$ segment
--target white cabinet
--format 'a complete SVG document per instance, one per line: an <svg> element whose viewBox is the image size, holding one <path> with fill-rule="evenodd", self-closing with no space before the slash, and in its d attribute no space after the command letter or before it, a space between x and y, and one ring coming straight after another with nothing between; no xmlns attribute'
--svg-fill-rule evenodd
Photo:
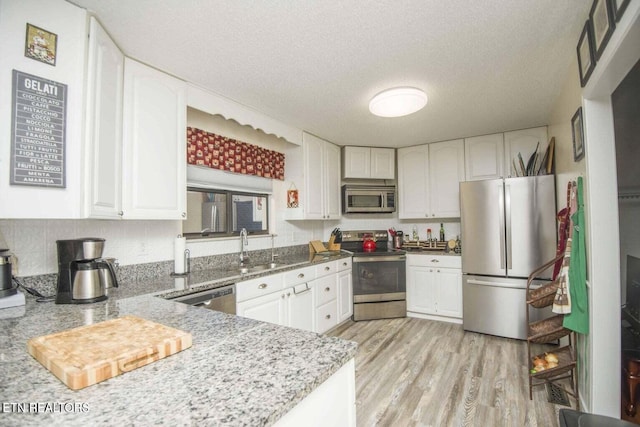
<svg viewBox="0 0 640 427"><path fill-rule="evenodd" d="M338 317L337 321L340 323L351 318L353 314L353 300L352 277L352 271L350 268L349 270L338 272L337 285L338 287L337 291Z"/></svg>
<svg viewBox="0 0 640 427"><path fill-rule="evenodd" d="M287 308L285 302L284 291L280 291L237 303L236 311L237 315L253 319L280 325L286 325L286 315L285 311Z"/></svg>
<svg viewBox="0 0 640 427"><path fill-rule="evenodd" d="M313 312L314 306L313 294L314 288L307 283L304 283L285 289L286 312L285 315L285 325L304 330L311 331L315 330L314 324L315 318L309 314Z"/></svg>
<svg viewBox="0 0 640 427"><path fill-rule="evenodd" d="M355 146L345 146L343 149L343 157L344 161L343 168L343 178L378 179L395 179L395 150L390 148L359 147Z"/></svg>
<svg viewBox="0 0 640 427"><path fill-rule="evenodd" d="M459 199L459 182L464 181L464 150L463 139L398 149L398 214L401 219L439 218L460 217Z"/></svg>
<svg viewBox="0 0 640 427"><path fill-rule="evenodd" d="M463 139L443 142L435 143L429 145L429 177L430 189L429 193L431 202L431 216L437 218L460 217L459 187L459 183L465 180L464 167L464 146Z"/></svg>
<svg viewBox="0 0 640 427"><path fill-rule="evenodd" d="M323 333L337 325L338 321L337 286L337 278L335 274L332 274L319 278L313 281L313 286L316 290L315 294L316 332Z"/></svg>
<svg viewBox="0 0 640 427"><path fill-rule="evenodd" d="M300 161L303 166L296 177L303 180L303 185L299 195L299 207L286 209L283 214L286 220L338 220L341 214L340 193L340 147L307 133L303 133L302 159L291 156L292 162Z"/></svg>
<svg viewBox="0 0 640 427"><path fill-rule="evenodd" d="M398 149L398 215L400 219L424 218L430 216L429 181L428 165L429 161L429 154L428 145L423 145Z"/></svg>
<svg viewBox="0 0 640 427"><path fill-rule="evenodd" d="M236 284L236 309L237 315L263 321L315 332L323 333L351 317L353 308L353 294L351 286L351 258L344 258L339 260L315 265L240 282Z"/></svg>
<svg viewBox="0 0 640 427"><path fill-rule="evenodd" d="M435 256L423 254L418 255L407 254L407 311L409 316L443 320L457 323L461 323L462 313L462 277L460 256Z"/></svg>
<svg viewBox="0 0 640 427"><path fill-rule="evenodd" d="M504 133L497 133L499 134L486 135L469 138L465 138L464 142L465 150L465 173L467 181L493 179L504 177Z"/></svg>
<svg viewBox="0 0 640 427"><path fill-rule="evenodd" d="M123 210L125 218L142 219L184 219L186 215L186 83L180 80L126 57L124 73L123 136Z"/></svg>
<svg viewBox="0 0 640 427"><path fill-rule="evenodd" d="M508 176L522 176L522 173L516 174L513 164L514 160L520 171L518 153L522 156L523 162L526 168L529 158L539 144L538 153L543 155L548 145L547 132L547 126L526 129L504 133L505 157L505 170L509 171Z"/></svg>
<svg viewBox="0 0 640 427"><path fill-rule="evenodd" d="M85 216L93 218L119 218L122 213L122 111L124 56L95 18L91 17L90 21L87 78L87 104L85 120L85 136L84 140L85 156L85 185L84 210Z"/></svg>

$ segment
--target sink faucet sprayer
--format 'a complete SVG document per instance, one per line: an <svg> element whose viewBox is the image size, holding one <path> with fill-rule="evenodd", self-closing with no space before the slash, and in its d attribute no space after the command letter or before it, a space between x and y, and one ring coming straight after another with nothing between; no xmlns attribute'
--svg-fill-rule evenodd
<svg viewBox="0 0 640 427"><path fill-rule="evenodd" d="M242 228L240 232L240 241L241 245L240 256L240 265L244 265L244 261L248 261L248 256L246 252L246 246L248 246L248 234L246 228Z"/></svg>

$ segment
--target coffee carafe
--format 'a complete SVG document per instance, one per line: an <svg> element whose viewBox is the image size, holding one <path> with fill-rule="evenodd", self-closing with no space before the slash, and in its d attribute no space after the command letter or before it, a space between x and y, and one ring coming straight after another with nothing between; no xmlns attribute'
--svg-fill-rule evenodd
<svg viewBox="0 0 640 427"><path fill-rule="evenodd" d="M113 264L101 259L105 241L101 238L80 238L82 239L62 240L56 241L57 245L59 273L58 278L56 304L67 304L72 303L79 304L99 302L107 299L106 291L108 278L113 286L118 286Z"/></svg>

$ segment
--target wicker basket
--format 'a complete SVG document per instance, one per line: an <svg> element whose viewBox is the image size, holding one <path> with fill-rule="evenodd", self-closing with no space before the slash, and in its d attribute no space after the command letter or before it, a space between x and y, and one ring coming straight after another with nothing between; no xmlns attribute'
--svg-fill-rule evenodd
<svg viewBox="0 0 640 427"><path fill-rule="evenodd" d="M537 308L543 308L552 305L559 286L558 281L553 281L539 287L535 289L530 290L528 294L527 303Z"/></svg>
<svg viewBox="0 0 640 427"><path fill-rule="evenodd" d="M535 373L531 373L531 377L542 379L551 378L565 373L576 367L576 362L571 347L567 346L568 347L563 347L552 352L558 357L558 366ZM534 357L544 358L545 354L541 354ZM534 368L531 360L531 367Z"/></svg>
<svg viewBox="0 0 640 427"><path fill-rule="evenodd" d="M559 339L570 334L571 330L563 327L563 321L564 315L560 314L529 324L528 337L528 342L541 343L548 343Z"/></svg>

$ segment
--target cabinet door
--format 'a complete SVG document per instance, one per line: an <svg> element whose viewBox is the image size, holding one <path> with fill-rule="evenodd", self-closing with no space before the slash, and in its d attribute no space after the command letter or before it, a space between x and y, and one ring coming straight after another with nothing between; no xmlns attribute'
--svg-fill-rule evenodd
<svg viewBox="0 0 640 427"><path fill-rule="evenodd" d="M431 216L439 218L452 217L460 217L459 183L464 180L464 145L463 140L453 140L429 145L429 173L431 208Z"/></svg>
<svg viewBox="0 0 640 427"><path fill-rule="evenodd" d="M89 38L86 123L85 132L85 216L92 218L118 218L121 212L122 192L122 109L124 56L95 18L91 17Z"/></svg>
<svg viewBox="0 0 640 427"><path fill-rule="evenodd" d="M324 211L324 195L323 191L325 178L323 157L324 155L324 141L311 135L305 133L303 136L303 148L304 170L305 183L304 190L304 219L323 219Z"/></svg>
<svg viewBox="0 0 640 427"><path fill-rule="evenodd" d="M186 84L182 81L126 57L125 63L123 121L123 205L124 217L139 219L184 219L186 215Z"/></svg>
<svg viewBox="0 0 640 427"><path fill-rule="evenodd" d="M344 149L344 169L343 178L370 178L371 172L371 148L367 147L346 146Z"/></svg>
<svg viewBox="0 0 640 427"><path fill-rule="evenodd" d="M324 190L325 208L325 219L338 219L341 215L341 190L340 186L341 182L340 175L340 147L325 141L325 165L323 169L326 175L324 180L325 184Z"/></svg>
<svg viewBox="0 0 640 427"><path fill-rule="evenodd" d="M387 148L371 148L371 170L370 177L373 179L395 179L395 150Z"/></svg>
<svg viewBox="0 0 640 427"><path fill-rule="evenodd" d="M430 207L428 190L429 184L428 162L429 156L428 145L418 146L398 149L398 215L400 219L426 218L430 211Z"/></svg>
<svg viewBox="0 0 640 427"><path fill-rule="evenodd" d="M461 270L455 269L436 269L437 283L437 313L440 315L462 318L462 277Z"/></svg>
<svg viewBox="0 0 640 427"><path fill-rule="evenodd" d="M469 138L464 139L465 152L464 156L465 162L465 180L470 181L476 180L495 179L503 177L504 163L504 133L497 133L499 134L486 135Z"/></svg>
<svg viewBox="0 0 640 427"><path fill-rule="evenodd" d="M253 319L280 325L285 325L285 312L286 308L285 303L285 291L281 291L237 303L236 309L237 315Z"/></svg>
<svg viewBox="0 0 640 427"><path fill-rule="evenodd" d="M352 279L351 270L345 270L338 273L338 322L342 322L350 318L353 313L353 298Z"/></svg>
<svg viewBox="0 0 640 427"><path fill-rule="evenodd" d="M286 325L292 327L309 331L314 331L314 319L315 321L314 311L313 288L308 287L304 284L284 290L286 296L287 308L287 314Z"/></svg>
<svg viewBox="0 0 640 427"><path fill-rule="evenodd" d="M425 314L437 314L437 306L436 304L437 296L436 273L434 268L414 266L408 267L407 294L407 311Z"/></svg>
<svg viewBox="0 0 640 427"><path fill-rule="evenodd" d="M523 162L526 168L529 159L539 142L538 153L543 156L548 144L547 133L547 126L541 127L508 132L504 133L505 155L505 170L509 171L508 176L522 176L522 173L516 174L513 164L514 159L517 166L519 165L518 154L522 156Z"/></svg>

